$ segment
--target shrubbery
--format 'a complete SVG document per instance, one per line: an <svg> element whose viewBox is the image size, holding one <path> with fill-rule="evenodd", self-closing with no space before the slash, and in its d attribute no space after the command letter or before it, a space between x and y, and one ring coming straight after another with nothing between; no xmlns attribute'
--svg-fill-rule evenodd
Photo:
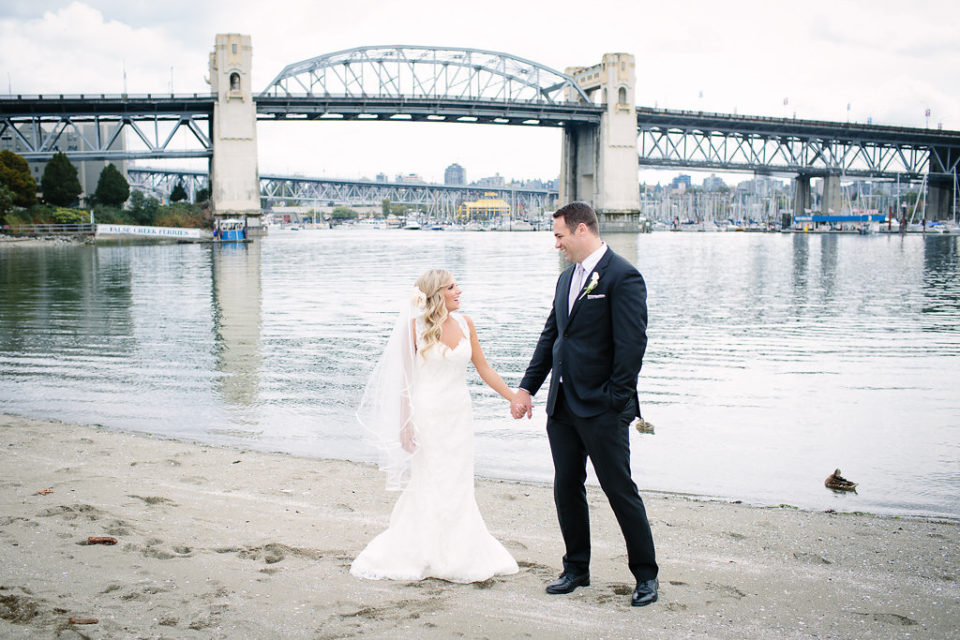
<svg viewBox="0 0 960 640"><path fill-rule="evenodd" d="M82 224L89 223L90 217L89 212L82 210L58 207L50 214L55 224Z"/></svg>
<svg viewBox="0 0 960 640"><path fill-rule="evenodd" d="M209 229L213 227L213 217L209 211L198 206L186 203L178 203L166 206L151 198L155 206L148 205L139 212L106 206L98 206L94 208L94 222L104 224L113 224L159 226L172 226L188 228L204 228ZM88 223L90 219L89 210L58 207L47 205L36 205L27 209L14 209L0 214L0 226L8 225L12 226L38 224L81 224Z"/></svg>

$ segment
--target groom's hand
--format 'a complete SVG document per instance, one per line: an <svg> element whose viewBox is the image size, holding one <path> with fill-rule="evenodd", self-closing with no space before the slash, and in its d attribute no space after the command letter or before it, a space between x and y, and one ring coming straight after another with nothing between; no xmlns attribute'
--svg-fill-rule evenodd
<svg viewBox="0 0 960 640"><path fill-rule="evenodd" d="M514 401L510 404L512 418L521 419L525 414L528 419L532 417L532 411L533 405L531 396L526 390L518 388L515 394Z"/></svg>

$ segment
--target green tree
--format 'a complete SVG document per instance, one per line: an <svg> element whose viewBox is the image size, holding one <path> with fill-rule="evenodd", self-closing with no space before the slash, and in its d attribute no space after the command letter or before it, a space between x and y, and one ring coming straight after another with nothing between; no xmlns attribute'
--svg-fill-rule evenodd
<svg viewBox="0 0 960 640"><path fill-rule="evenodd" d="M0 222L9 213L12 211L15 199L15 193L4 184L0 184Z"/></svg>
<svg viewBox="0 0 960 640"><path fill-rule="evenodd" d="M130 196L129 184L123 175L112 163L108 163L101 172L95 192L95 199L97 203L109 206L118 207L122 206Z"/></svg>
<svg viewBox="0 0 960 640"><path fill-rule="evenodd" d="M211 193L209 188L201 188L196 192L195 199L195 204L200 204L209 202Z"/></svg>
<svg viewBox="0 0 960 640"><path fill-rule="evenodd" d="M387 218L391 212L391 202L389 198L382 198L381 211L383 218Z"/></svg>
<svg viewBox="0 0 960 640"><path fill-rule="evenodd" d="M356 219L359 214L355 211L346 207L340 206L334 208L331 214L331 218L335 220L340 221L351 219Z"/></svg>
<svg viewBox="0 0 960 640"><path fill-rule="evenodd" d="M187 199L188 196L183 184L182 181L178 181L171 192L170 197L170 202L179 202Z"/></svg>
<svg viewBox="0 0 960 640"><path fill-rule="evenodd" d="M141 225L153 225L160 208L159 200L155 198L146 196L140 191L133 191L130 197L130 211L131 215L136 222Z"/></svg>
<svg viewBox="0 0 960 640"><path fill-rule="evenodd" d="M60 206L67 206L75 202L82 191L78 178L78 171L63 152L59 152L46 164L41 180L41 190L45 199L50 203Z"/></svg>
<svg viewBox="0 0 960 640"><path fill-rule="evenodd" d="M26 159L9 150L2 150L0 154L0 185L4 186L12 192L14 205L28 207L36 203L37 184L31 173Z"/></svg>

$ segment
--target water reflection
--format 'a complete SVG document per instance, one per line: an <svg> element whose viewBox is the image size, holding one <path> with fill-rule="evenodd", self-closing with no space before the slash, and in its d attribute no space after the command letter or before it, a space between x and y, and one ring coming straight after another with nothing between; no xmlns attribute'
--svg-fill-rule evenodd
<svg viewBox="0 0 960 640"><path fill-rule="evenodd" d="M0 262L0 348L23 356L36 352L99 352L115 353L124 347L123 337L129 334L131 322L131 279L128 259L110 251L93 248L53 247L7 250ZM93 341L86 339L91 333L98 338Z"/></svg>
<svg viewBox="0 0 960 640"><path fill-rule="evenodd" d="M960 239L951 236L927 237L924 244L923 278L925 298L924 313L955 314L960 305L960 283L956 277L959 270L958 247L960 247Z"/></svg>
<svg viewBox="0 0 960 640"><path fill-rule="evenodd" d="M837 280L837 271L839 256L839 247L838 247L840 236L832 234L820 234L820 285L823 298L823 304L830 304L833 299L835 287Z"/></svg>
<svg viewBox="0 0 960 640"><path fill-rule="evenodd" d="M217 246L212 247L212 271L214 346L213 352L216 358L216 370L221 374L217 379L217 390L229 405L256 405L259 398L259 378L261 363L260 341L262 296L261 281L260 242Z"/></svg>

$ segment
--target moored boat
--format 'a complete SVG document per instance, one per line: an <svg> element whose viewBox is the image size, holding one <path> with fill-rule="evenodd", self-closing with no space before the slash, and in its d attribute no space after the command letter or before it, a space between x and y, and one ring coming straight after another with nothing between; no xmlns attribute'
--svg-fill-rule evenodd
<svg viewBox="0 0 960 640"><path fill-rule="evenodd" d="M225 243L234 242L247 242L248 240L245 220L230 218L218 220L216 223L212 241Z"/></svg>

